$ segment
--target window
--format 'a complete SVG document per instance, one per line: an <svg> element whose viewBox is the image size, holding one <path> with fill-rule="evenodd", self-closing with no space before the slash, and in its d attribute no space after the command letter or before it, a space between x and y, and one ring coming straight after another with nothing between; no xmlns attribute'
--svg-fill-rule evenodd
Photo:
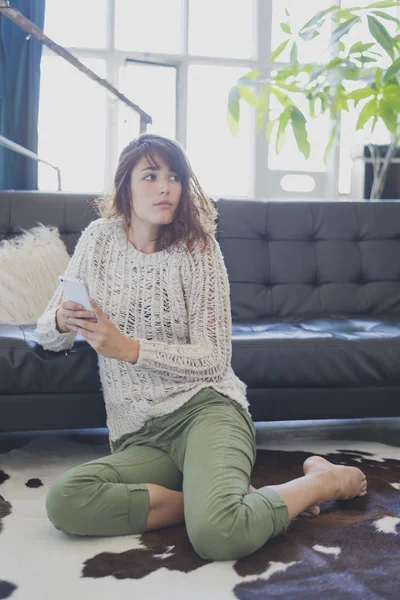
<svg viewBox="0 0 400 600"><path fill-rule="evenodd" d="M65 45L72 54L119 90L135 104L151 115L153 123L146 130L177 140L187 150L189 159L206 193L252 196L252 155L254 128L249 108L243 107L243 118L237 139L231 136L227 124L227 100L229 91L238 76L256 66L255 43L257 38L254 26L257 0L237 0L234 6L229 0L220 0L216 3L209 0L109 0L70 0L61 7L58 0L47 0L45 28L47 34L57 42ZM43 50L39 126L39 148L41 156L61 169L63 191L110 192L120 152L141 131L138 115L45 46ZM40 164L39 189L56 189L56 174L50 167Z"/></svg>
<svg viewBox="0 0 400 600"><path fill-rule="evenodd" d="M271 34L271 45L273 50L288 37L280 27L280 23L284 22L288 20L285 11L286 8L290 15L290 24L293 33L301 29L303 25L319 11L330 7L332 4L332 0L308 0L305 2L299 2L299 0L273 0L273 5ZM298 43L298 58L300 62L314 61L316 56L321 56L321 53L326 47L329 41L330 29L328 22L319 35L311 41L304 42L300 37ZM289 62L289 48L287 47L279 57L279 62Z"/></svg>
<svg viewBox="0 0 400 600"><path fill-rule="evenodd" d="M268 154L268 164L275 193L279 194L281 190L285 190L281 171L309 172L321 185L315 187L315 196L323 196L323 184L328 191L325 196L330 199L338 194L353 195L352 189L355 177L360 177L360 172L355 164L356 156L363 156L363 147L367 139L365 130L356 132L355 127L359 109L341 113L340 142L337 149L338 173L334 173L335 166L332 162L325 166L323 157L329 138L330 120L327 112L322 118L310 119L307 124L311 151L310 157L307 161L299 151L292 132L288 133L284 147L278 155L275 151L275 135L271 142ZM305 3L300 3L296 0L273 0L273 11L271 48L275 49L286 37L279 24L287 20L285 8L289 11L292 32L298 31L314 14L331 6L340 4L342 8L358 7L371 4L371 0L361 0L357 4L350 0L341 0L337 2L330 0L311 0ZM304 42L300 39L298 43L298 57L301 62L326 63L333 57L326 52L333 24L328 20L317 37L310 41ZM349 35L342 38L348 48L357 41L369 42L373 41L365 18L362 22L353 27ZM383 124L378 124L370 139L375 143L388 143L388 134ZM308 118L308 103L302 98L295 100L295 94L289 94ZM278 64L289 61L290 44L278 58ZM385 19L385 26L391 35L396 35L396 24ZM298 192L307 192L306 180L298 178ZM386 13L396 16L396 7L389 8L381 7ZM389 63L389 57L383 56L379 62L383 68ZM271 97L271 108L279 106L274 96ZM325 180L317 173L325 172ZM360 194L359 186L355 196ZM297 191L291 188L290 192Z"/></svg>
<svg viewBox="0 0 400 600"><path fill-rule="evenodd" d="M128 59L120 72L121 91L129 98L149 113L152 118L152 124L148 125L147 132L162 135L176 140L176 97L177 71L176 67L134 61ZM132 117L136 116L132 109L119 105L119 124L118 153L140 132L137 125L132 127ZM135 122L137 123L137 116Z"/></svg>
<svg viewBox="0 0 400 600"><path fill-rule="evenodd" d="M382 123L378 122L372 134L371 131L371 120L363 130L356 131L355 127L360 109L366 103L362 101L357 109L352 108L347 112L343 112L341 118L341 130L340 137L338 190L340 194L355 195L363 194L364 190L353 189L357 184L358 171L362 165L360 159L364 153L364 146L369 139L372 143L383 144L390 144L390 136ZM365 43L375 42L370 33L365 19L360 23L354 26L346 40L346 49L359 40ZM396 24L389 20L385 20L385 27L391 35L396 35ZM387 68L391 60L385 52L381 59L376 60L382 68ZM398 17L396 7L384 9L387 14ZM370 0L359 0L356 6L371 5ZM342 0L341 5L347 8L354 5L348 0ZM348 87L349 91L354 88L349 82Z"/></svg>
<svg viewBox="0 0 400 600"><path fill-rule="evenodd" d="M253 58L253 49L255 38L253 28L254 11L253 0L216 0L191 0L189 10L189 51L190 55L241 58Z"/></svg>
<svg viewBox="0 0 400 600"><path fill-rule="evenodd" d="M91 192L100 193L104 188L105 142L105 132L104 125L106 117L105 90L62 58L54 55L42 56L41 69L41 82L38 129L39 133L38 154L42 158L61 169L62 191ZM39 162L39 190L57 190L57 178L55 170ZM100 59L82 59L83 63L101 77L105 77L105 61Z"/></svg>
<svg viewBox="0 0 400 600"><path fill-rule="evenodd" d="M106 45L106 12L107 0L70 0L66 2L61 2L58 0L46 0L45 15L44 33L49 37L59 44L66 47L97 48L104 48Z"/></svg>
<svg viewBox="0 0 400 600"><path fill-rule="evenodd" d="M243 115L241 119L239 135L235 138L231 136L226 119L226 104L229 91L237 79L248 70L231 67L193 65L189 67L188 88L187 151L194 170L201 184L208 193L214 195L221 195L244 196L248 195L250 187L250 169L253 146L251 132L249 107L243 107Z"/></svg>
<svg viewBox="0 0 400 600"><path fill-rule="evenodd" d="M310 160L304 160L291 133L281 153L276 154L274 138L268 144L264 133L257 136L254 110L242 102L239 134L233 138L227 126L228 93L240 75L250 70L258 70L267 75L290 59L288 49L278 57L276 65L270 63L271 53L285 37L279 24L286 20L285 7L290 11L292 29L297 30L318 11L340 3L344 7L353 6L352 0L310 0L306 2L295 0L113 0L70 0L66 4L55 0L46 0L45 32L152 116L153 124L146 129L177 140L185 149L202 186L208 194L273 198L335 198L338 192L347 194L351 186L353 156L366 140L352 133L355 123L353 115L343 114L340 147L336 149L335 159L325 166L323 156L329 137L329 115L308 122L311 151ZM39 147L41 156L61 168L63 189L87 191L110 191L119 155L128 142L139 134L139 118L135 113L44 46L43 51L39 127ZM321 34L310 42L298 42L298 60L322 62L330 58L324 53L332 30L332 24L328 21ZM42 189L56 189L56 175L48 166L39 165L39 184ZM370 34L361 27L354 35L359 40ZM376 130L374 140L386 141L385 132ZM298 103L307 117L308 104L300 98ZM384 24L393 35L395 24L387 20ZM274 111L278 107L273 96L270 105ZM390 14L395 14L395 8L383 8ZM372 0L359 0L367 5Z"/></svg>
<svg viewBox="0 0 400 600"><path fill-rule="evenodd" d="M182 0L115 0L115 45L118 50L144 52L178 54L182 51Z"/></svg>

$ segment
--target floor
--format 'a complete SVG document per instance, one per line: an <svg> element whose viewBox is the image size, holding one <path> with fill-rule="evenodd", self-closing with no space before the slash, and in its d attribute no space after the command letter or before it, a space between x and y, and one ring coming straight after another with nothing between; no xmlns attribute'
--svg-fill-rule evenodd
<svg viewBox="0 0 400 600"><path fill-rule="evenodd" d="M371 441L400 447L400 418L358 419L311 421L256 422L257 444L260 444L267 440L278 439L282 441L286 439L323 439ZM0 453L5 453L12 449L22 447L35 438L65 437L72 440L94 444L107 444L107 429L84 429L80 430L67 430L7 433L0 433Z"/></svg>

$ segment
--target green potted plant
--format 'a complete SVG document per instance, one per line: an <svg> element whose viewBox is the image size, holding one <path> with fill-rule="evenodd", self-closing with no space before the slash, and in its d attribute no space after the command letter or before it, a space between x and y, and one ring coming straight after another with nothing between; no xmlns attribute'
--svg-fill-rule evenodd
<svg viewBox="0 0 400 600"><path fill-rule="evenodd" d="M288 20L280 24L287 37L272 53L270 62L274 63L287 46L290 51L290 62L267 77L258 71L251 71L240 78L232 88L229 95L227 115L229 128L233 135L237 134L240 118L240 100L244 101L256 109L257 131L259 135L264 128L269 141L276 128L276 153L281 151L287 128L291 128L300 152L308 159L310 152L306 118L293 99L293 93L302 95L308 102L310 117L314 118L329 111L332 125L329 140L324 153L324 161L326 165L330 149L339 139L341 113L355 107L357 116L356 130L371 128L371 134L380 121L391 138L382 160L382 148L368 139L366 143L373 164L373 181L370 196L371 200L380 198L386 181L389 168L399 146L400 132L398 115L400 108L400 20L383 9L400 6L400 1L381 0L365 6L342 8L338 5L319 11L297 31L292 31L289 11L284 9ZM332 32L327 49L330 53L330 60L320 63L299 63L297 45L299 40L309 41L318 36L327 19L332 19ZM366 43L359 41L347 47L345 43L346 35L363 22L367 26L373 41ZM270 119L270 94L279 101L279 114ZM389 21L396 24L395 35L389 33L385 25Z"/></svg>

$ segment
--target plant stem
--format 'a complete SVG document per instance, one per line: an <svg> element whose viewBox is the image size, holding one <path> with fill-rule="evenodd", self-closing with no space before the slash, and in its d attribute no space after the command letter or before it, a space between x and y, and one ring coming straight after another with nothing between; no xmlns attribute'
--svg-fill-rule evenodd
<svg viewBox="0 0 400 600"><path fill-rule="evenodd" d="M374 146L374 157L373 161L374 173L373 183L371 188L370 197L371 200L376 199L380 199L386 182L391 163L396 151L397 143L396 145L397 140L395 136L393 136L384 158L382 162L377 144L371 145ZM370 151L371 152L370 144Z"/></svg>

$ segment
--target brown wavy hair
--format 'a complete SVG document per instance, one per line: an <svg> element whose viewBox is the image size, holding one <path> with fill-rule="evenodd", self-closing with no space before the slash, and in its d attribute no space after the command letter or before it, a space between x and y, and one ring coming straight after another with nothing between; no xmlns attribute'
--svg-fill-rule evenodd
<svg viewBox="0 0 400 600"><path fill-rule="evenodd" d="M152 167L159 168L157 161L157 156L161 157L173 172L179 176L182 187L181 195L174 219L171 223L161 227L156 242L156 251L168 249L173 245L183 246L190 251L200 242L204 251L209 236L215 237L217 226L217 211L211 200L202 189L192 169L185 152L178 143L160 135L145 133L130 142L121 153L114 178L113 192L110 196L106 195L94 200L96 210L102 218L124 217L127 243L129 231L132 225L132 218L131 175L132 171L141 158L145 156Z"/></svg>

